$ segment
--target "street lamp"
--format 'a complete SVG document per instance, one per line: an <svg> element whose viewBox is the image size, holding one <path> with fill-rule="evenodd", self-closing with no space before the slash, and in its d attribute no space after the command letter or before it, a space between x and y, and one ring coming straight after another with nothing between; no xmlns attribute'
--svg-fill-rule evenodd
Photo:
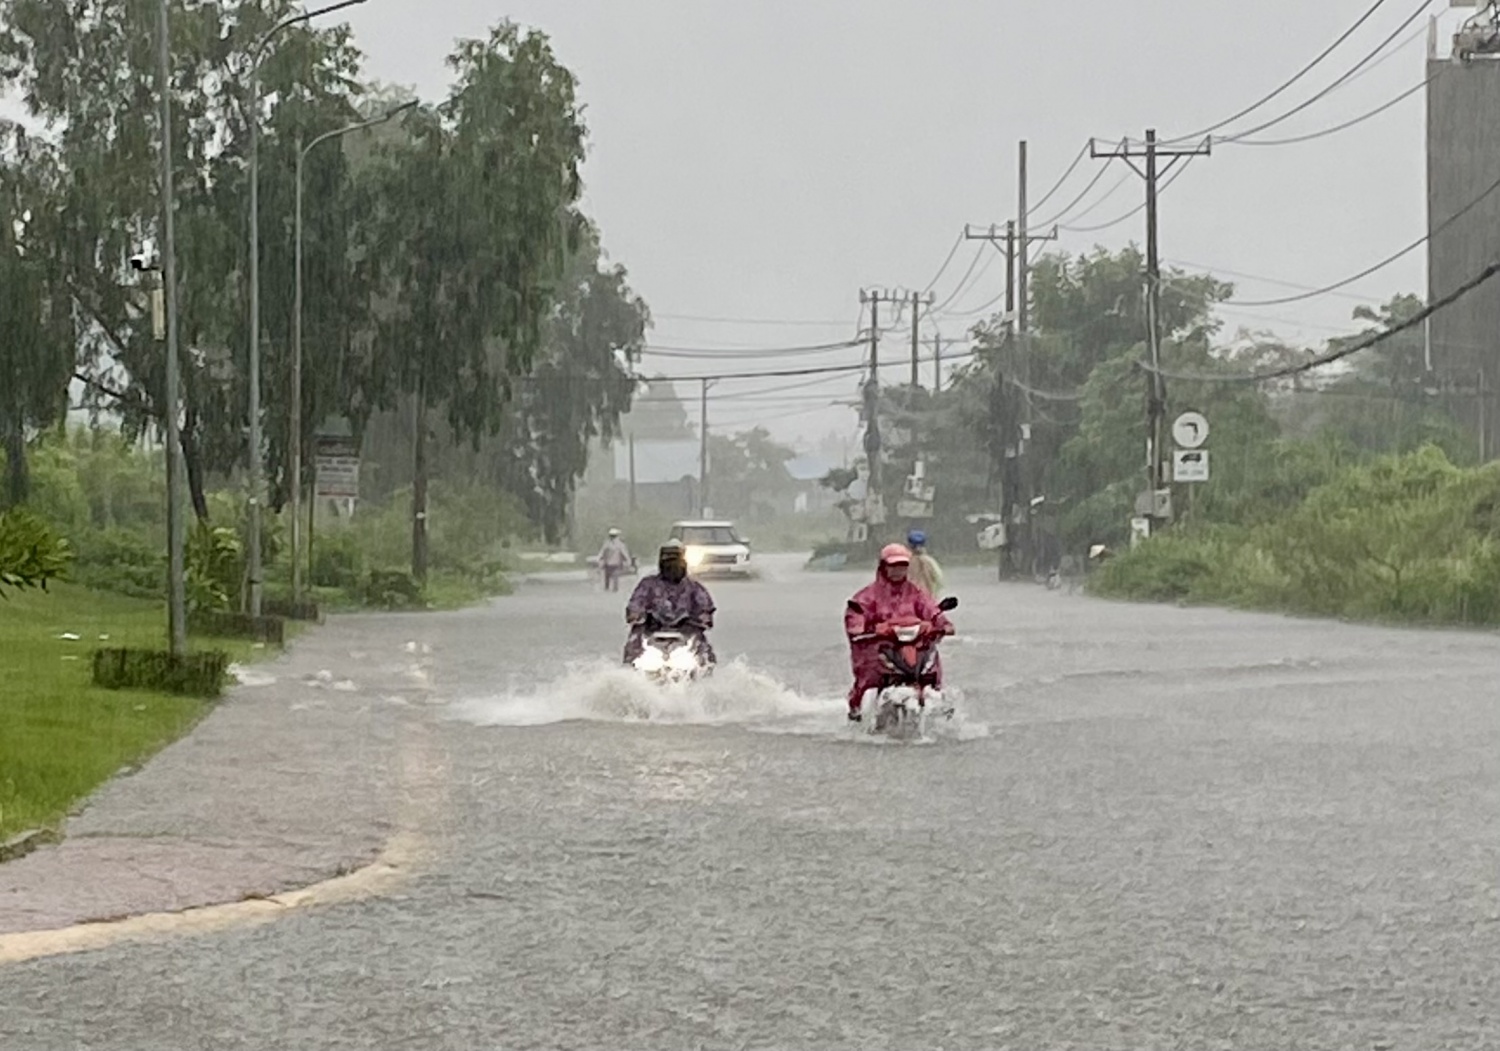
<svg viewBox="0 0 1500 1051"><path fill-rule="evenodd" d="M169 577L168 586L169 653L176 660L186 655L185 562L185 529L182 495L184 471L179 429L179 392L178 325L173 168L169 0L161 0L158 27L158 70L159 82L161 174L160 188L163 242L160 266L164 301L166 356L165 405L166 438ZM146 252L140 268L154 268L154 262Z"/></svg>
<svg viewBox="0 0 1500 1051"><path fill-rule="evenodd" d="M260 37L252 49L249 79L249 150L248 169L250 205L249 286L250 313L249 374L249 534L248 569L251 616L260 616L262 609L262 570L261 565L260 504L262 485L260 414L258 173L258 156L260 109L260 68L266 47L275 36L288 27L309 21L319 16L361 4L368 0L342 0L332 4L283 19Z"/></svg>
<svg viewBox="0 0 1500 1051"><path fill-rule="evenodd" d="M318 145L344 135L388 122L400 113L417 105L416 99L376 117L325 132L298 149L295 169L294 272L293 354L289 444L291 491L291 548L293 599L300 603L303 593L302 569L299 555L301 543L302 392L303 238L303 174L306 157Z"/></svg>

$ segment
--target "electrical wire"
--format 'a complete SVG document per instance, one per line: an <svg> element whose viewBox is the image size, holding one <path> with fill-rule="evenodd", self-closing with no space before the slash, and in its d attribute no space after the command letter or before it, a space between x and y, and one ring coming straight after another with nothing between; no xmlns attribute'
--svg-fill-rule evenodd
<svg viewBox="0 0 1500 1051"><path fill-rule="evenodd" d="M937 272L922 291L923 295L930 292L950 266L965 238L961 233L956 239L947 256Z"/></svg>
<svg viewBox="0 0 1500 1051"><path fill-rule="evenodd" d="M1037 211L1058 192L1089 153L1088 144L1085 145L1060 177L1045 194L1027 209L1027 218ZM1039 225L1052 225L1051 222Z"/></svg>
<svg viewBox="0 0 1500 1051"><path fill-rule="evenodd" d="M1259 383L1298 375L1331 364L1375 346L1417 326L1500 274L1500 262L1493 262L1451 292L1399 323L1370 334L1345 347L1319 355L1302 363L1254 373L1181 373L1153 367L1148 361L1138 360L1135 364L1145 371L1155 373L1167 379L1192 382L1239 383Z"/></svg>
<svg viewBox="0 0 1500 1051"><path fill-rule="evenodd" d="M1325 295L1352 284L1381 270L1407 255L1446 230L1500 188L1500 180L1496 180L1488 188L1453 215L1421 237L1396 253L1356 274L1337 282L1293 296L1262 300L1228 300L1230 306L1249 307L1274 306L1303 301Z"/></svg>
<svg viewBox="0 0 1500 1051"><path fill-rule="evenodd" d="M1044 229L1058 223L1063 219L1068 217L1073 208L1083 201L1108 171L1108 165L1100 165L1094 176L1078 195L1052 217L1035 225Z"/></svg>
<svg viewBox="0 0 1500 1051"><path fill-rule="evenodd" d="M1387 0L1377 0L1374 4L1351 26L1340 35L1336 40L1293 76L1270 93L1233 115L1198 131L1169 140L1174 143L1200 139L1246 116L1277 98L1310 73L1344 43L1384 6Z"/></svg>
<svg viewBox="0 0 1500 1051"><path fill-rule="evenodd" d="M1378 107L1362 115L1325 129L1315 132L1279 139L1242 139L1226 140L1229 144L1245 146L1284 146L1302 143L1333 135L1356 126L1384 113L1434 82L1440 74L1435 74Z"/></svg>
<svg viewBox="0 0 1500 1051"><path fill-rule="evenodd" d="M937 314L941 313L969 288L971 277L975 280L985 272L993 263L996 256L990 256L979 275L975 275L975 269L979 264L980 258L984 251L985 242L980 244L972 262L959 284L951 294L939 304L929 308L929 314Z"/></svg>
<svg viewBox="0 0 1500 1051"><path fill-rule="evenodd" d="M1111 228L1124 222L1145 210L1146 205L1144 201L1128 212L1108 222L1091 226L1062 226L1061 229L1074 233L1093 233ZM1192 164L1197 156L1187 156L1180 167L1167 178L1158 189L1158 200Z"/></svg>
<svg viewBox="0 0 1500 1051"><path fill-rule="evenodd" d="M706 323L717 323L747 325L759 325L797 327L845 327L848 322L829 319L808 319L752 318L686 314L652 313L653 319L673 320Z"/></svg>
<svg viewBox="0 0 1500 1051"><path fill-rule="evenodd" d="M1363 68L1375 60L1390 43L1431 7L1434 0L1421 0L1417 9L1373 51L1348 71L1318 93L1277 117L1235 135L1216 138L1214 142L1222 144L1234 143L1257 134L1285 121L1320 101L1353 78Z"/></svg>

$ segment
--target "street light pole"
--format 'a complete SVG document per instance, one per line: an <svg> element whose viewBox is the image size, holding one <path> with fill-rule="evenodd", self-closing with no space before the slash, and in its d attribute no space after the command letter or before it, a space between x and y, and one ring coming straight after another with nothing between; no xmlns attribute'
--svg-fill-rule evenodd
<svg viewBox="0 0 1500 1051"><path fill-rule="evenodd" d="M301 546L302 402L303 254L304 168L307 155L321 143L390 121L398 114L417 105L414 99L379 116L322 133L304 146L299 141L295 169L293 356L289 446L291 490L291 552L293 600L300 603L303 596L303 576L300 555Z"/></svg>
<svg viewBox="0 0 1500 1051"><path fill-rule="evenodd" d="M182 658L187 652L185 600L183 489L183 467L179 428L179 400L178 320L175 246L175 202L173 174L169 0L160 0L158 55L159 63L162 237L162 266L166 320L166 374L165 391L166 453L168 481L167 504L169 568L168 595L169 647L172 658Z"/></svg>
<svg viewBox="0 0 1500 1051"><path fill-rule="evenodd" d="M288 27L309 21L322 15L367 2L363 0L340 0L340 2L283 19L260 37L252 49L249 77L248 152L250 246L249 251L249 359L248 370L249 392L249 516L248 565L250 612L252 616L261 616L262 608L261 499L263 490L260 417L260 368L258 162L260 112L260 70L266 47L275 36Z"/></svg>

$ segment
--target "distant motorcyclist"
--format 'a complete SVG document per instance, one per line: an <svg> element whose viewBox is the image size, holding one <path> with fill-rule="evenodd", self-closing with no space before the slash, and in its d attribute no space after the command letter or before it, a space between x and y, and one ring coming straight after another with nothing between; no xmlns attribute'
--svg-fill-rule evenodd
<svg viewBox="0 0 1500 1051"><path fill-rule="evenodd" d="M912 554L910 577L915 584L925 590L934 599L940 598L944 585L944 574L936 559L926 551L927 538L925 532L919 529L912 529L907 535L907 542Z"/></svg>
<svg viewBox="0 0 1500 1051"><path fill-rule="evenodd" d="M618 528L610 528L608 532L607 539L596 558L603 577L603 585L606 590L619 591L618 579L630 564L631 556Z"/></svg>
<svg viewBox="0 0 1500 1051"><path fill-rule="evenodd" d="M643 652L647 636L653 631L663 628L682 630L693 636L706 663L713 666L716 657L705 633L712 629L716 609L711 595L701 583L688 577L685 547L679 542L670 540L659 549L658 573L640 580L627 603L626 619L631 628L624 652L624 662L631 665Z"/></svg>
<svg viewBox="0 0 1500 1051"><path fill-rule="evenodd" d="M844 625L849 645L854 682L848 696L848 719L858 722L864 693L881 686L880 646L888 639L888 625L895 621L915 619L932 626L934 632L945 636L953 633L953 626L932 596L909 579L912 553L902 544L890 544L881 550L875 581L854 595L846 606ZM933 667L934 685L941 690L942 680L941 665L935 654Z"/></svg>

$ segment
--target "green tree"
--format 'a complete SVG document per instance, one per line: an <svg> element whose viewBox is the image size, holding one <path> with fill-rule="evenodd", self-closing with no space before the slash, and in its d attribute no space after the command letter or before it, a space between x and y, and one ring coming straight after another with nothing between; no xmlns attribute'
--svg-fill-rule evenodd
<svg viewBox="0 0 1500 1051"><path fill-rule="evenodd" d="M55 254L54 208L58 176L50 151L15 125L0 123L0 317L5 321L0 336L0 436L7 465L7 480L3 502L15 506L26 502L30 494L27 442L28 431L53 425L64 416L68 403L68 388L74 369L77 337L68 298L58 279Z"/></svg>
<svg viewBox="0 0 1500 1051"><path fill-rule="evenodd" d="M387 151L372 173L381 208L370 220L374 237L365 263L378 291L379 325L372 349L375 407L394 407L400 394L412 394L416 408L412 529L412 574L424 579L427 566L426 510L431 410L439 411L457 439L475 441L499 429L514 380L531 371L556 301L570 249L578 244L579 221L572 207L578 198L585 134L572 75L556 61L546 36L503 22L484 40L463 40L449 61L458 76L445 102L413 113L409 140Z"/></svg>

